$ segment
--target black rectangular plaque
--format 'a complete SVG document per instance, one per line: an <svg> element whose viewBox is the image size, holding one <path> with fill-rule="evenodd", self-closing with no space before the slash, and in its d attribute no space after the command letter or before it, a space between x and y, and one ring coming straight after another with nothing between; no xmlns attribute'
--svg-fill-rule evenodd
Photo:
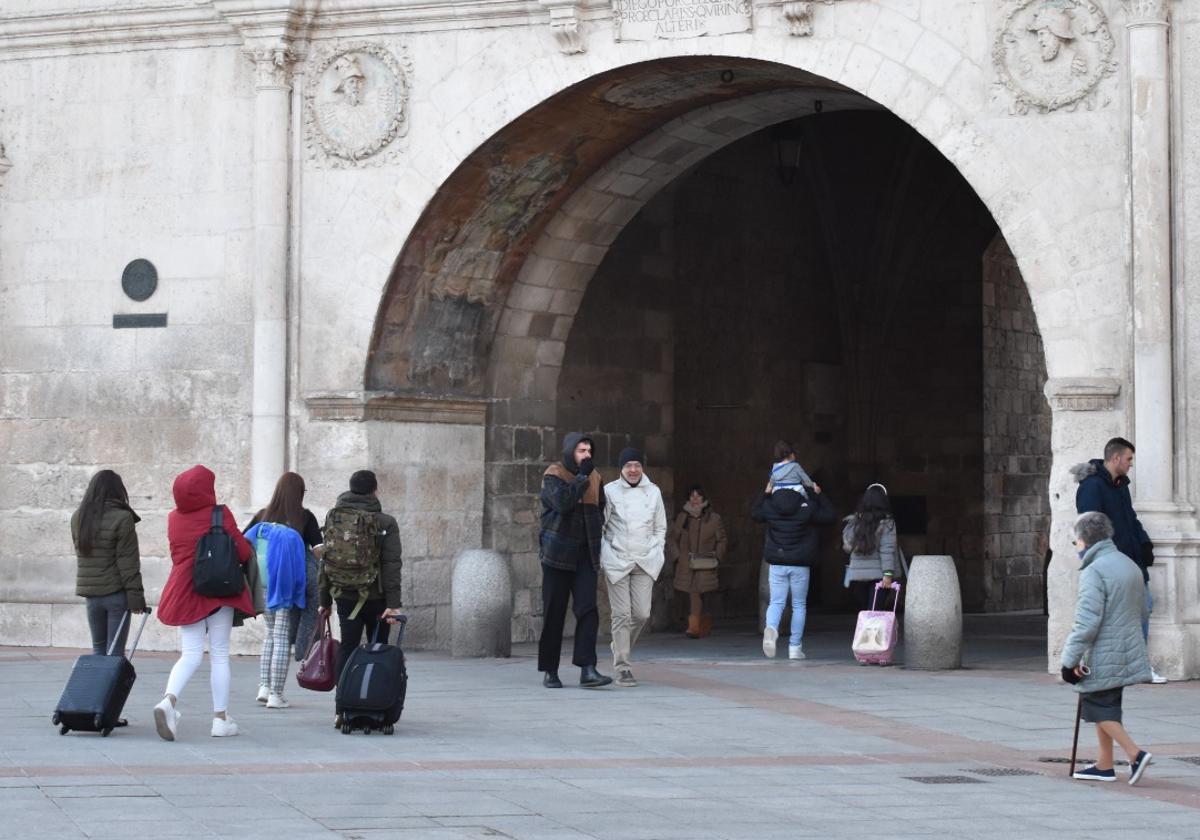
<svg viewBox="0 0 1200 840"><path fill-rule="evenodd" d="M147 313L143 314L113 314L113 329L142 328L162 328L167 326L167 313Z"/></svg>

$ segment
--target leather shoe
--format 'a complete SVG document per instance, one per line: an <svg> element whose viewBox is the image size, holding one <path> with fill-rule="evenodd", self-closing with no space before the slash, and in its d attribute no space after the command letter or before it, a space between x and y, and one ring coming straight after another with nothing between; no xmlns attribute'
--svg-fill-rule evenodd
<svg viewBox="0 0 1200 840"><path fill-rule="evenodd" d="M586 688L596 688L608 685L612 683L612 678L601 674L597 671L595 666L581 666L580 686Z"/></svg>
<svg viewBox="0 0 1200 840"><path fill-rule="evenodd" d="M549 671L544 673L543 686L546 688L562 688L563 684L555 671Z"/></svg>

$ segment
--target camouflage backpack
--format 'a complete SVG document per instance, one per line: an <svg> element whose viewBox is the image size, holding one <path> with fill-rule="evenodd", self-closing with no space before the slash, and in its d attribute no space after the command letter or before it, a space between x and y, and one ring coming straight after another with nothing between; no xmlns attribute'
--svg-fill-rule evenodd
<svg viewBox="0 0 1200 840"><path fill-rule="evenodd" d="M328 512L323 530L323 560L325 576L330 585L330 594L336 599L348 592L357 593L358 600L348 618L354 619L366 601L371 587L380 575L380 542L381 530L376 513L348 507L335 507Z"/></svg>

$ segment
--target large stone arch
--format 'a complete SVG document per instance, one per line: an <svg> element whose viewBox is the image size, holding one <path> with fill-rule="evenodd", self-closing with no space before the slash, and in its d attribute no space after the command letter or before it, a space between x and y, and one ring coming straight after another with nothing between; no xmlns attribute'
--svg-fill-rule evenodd
<svg viewBox="0 0 1200 840"><path fill-rule="evenodd" d="M977 64L929 31L915 39L931 50L913 49L902 62L852 38L830 38L813 55L811 46L793 41L772 44L758 56L745 39L719 39L724 56L688 56L686 45L666 44L628 50L651 60L603 67L604 57L587 59L598 73L554 92L473 150L432 196L393 266L375 324L365 369L365 387L374 391L432 393L486 398L489 404L484 542L510 554L517 576L519 616L535 585L537 565L532 513L513 499L536 488L545 456L552 450L553 405L566 337L589 279L624 223L662 187L709 153L763 127L811 112L817 99L826 107L885 108L928 139L963 176L991 212L1016 257L1036 311L1050 378L1124 370L1124 348L1093 341L1074 327L1064 296L1117 288L1100 275L1124 271L1126 255L1118 245L1122 211L1119 197L1099 207L1094 197L1083 204L1097 208L1087 219L1068 218L1061 195L1082 195L1087 185L1072 172L1055 138L1078 137L1077 125L1015 126L987 112L985 79ZM582 99L682 73L709 78L692 95L659 104L651 118L610 125L581 110ZM558 124L553 117L566 111L599 129L609 142L566 170L556 171L548 149L578 151L575 123ZM450 121L456 154L488 104L486 93ZM545 77L518 74L531 84L513 99L529 102ZM1093 168L1120 171L1120 156L1100 153ZM1016 160L1017 150L1039 142L1046 156ZM504 152L523 144L520 166L511 165ZM1056 461L1058 484L1066 469ZM501 223L489 216L500 207ZM520 526L495 529L496 522Z"/></svg>

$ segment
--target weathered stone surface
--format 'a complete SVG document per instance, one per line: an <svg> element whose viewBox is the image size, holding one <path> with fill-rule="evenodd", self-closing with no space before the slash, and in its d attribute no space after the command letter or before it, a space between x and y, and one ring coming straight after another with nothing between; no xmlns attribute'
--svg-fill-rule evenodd
<svg viewBox="0 0 1200 840"><path fill-rule="evenodd" d="M962 655L962 612L961 591L953 557L946 555L918 555L911 560L905 600L904 632L905 646L905 668L922 670L947 670L961 667Z"/></svg>
<svg viewBox="0 0 1200 840"><path fill-rule="evenodd" d="M505 557L497 551L470 550L461 553L455 558L452 579L452 628L451 651L454 657L507 657L511 655L513 606L512 577Z"/></svg>

